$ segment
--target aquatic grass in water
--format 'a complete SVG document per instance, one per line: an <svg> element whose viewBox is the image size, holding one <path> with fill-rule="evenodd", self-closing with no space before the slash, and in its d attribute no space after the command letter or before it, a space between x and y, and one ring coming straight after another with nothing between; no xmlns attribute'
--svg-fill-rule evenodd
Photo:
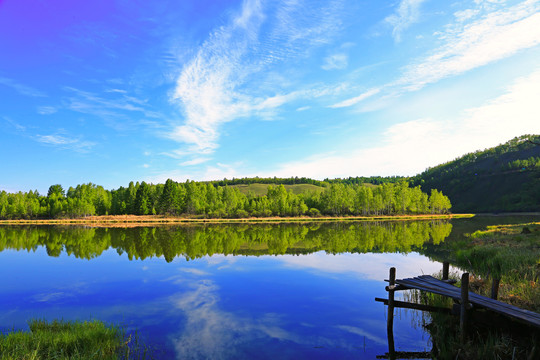
<svg viewBox="0 0 540 360"><path fill-rule="evenodd" d="M487 230L475 232L467 236L471 241L466 248L458 252L458 257L466 258L469 262L474 263L476 269L481 272L490 273L494 276L500 276L502 275L511 276L522 271L527 271L530 266L538 264L540 260L540 223L529 223L527 224L489 226ZM525 228L529 233L523 233Z"/></svg>
<svg viewBox="0 0 540 360"><path fill-rule="evenodd" d="M456 251L456 259L460 265L485 278L500 278L499 299L517 306L538 312L540 311L540 287L538 283L540 272L540 222L522 224L489 226L486 230L474 232L468 236L469 243L462 244L464 248ZM479 286L478 293L489 296L489 286Z"/></svg>
<svg viewBox="0 0 540 360"><path fill-rule="evenodd" d="M42 320L31 320L29 324L30 332L16 331L0 335L0 360L30 359L34 360L49 359L143 359L148 357L149 353L139 342L138 335L127 335L123 329L113 325L107 325L100 321L82 321L69 322L56 320L49 322Z"/></svg>

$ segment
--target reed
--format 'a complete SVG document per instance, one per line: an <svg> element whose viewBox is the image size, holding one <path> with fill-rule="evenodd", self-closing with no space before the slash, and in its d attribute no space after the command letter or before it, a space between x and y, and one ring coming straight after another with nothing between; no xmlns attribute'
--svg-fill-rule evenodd
<svg viewBox="0 0 540 360"><path fill-rule="evenodd" d="M103 359L107 360L128 359L146 359L151 357L150 351L141 343L137 334L127 334L125 330L115 325L107 325L98 320L88 321L61 321L56 320L49 322L42 320L30 320L29 325L30 331L13 331L6 333L0 333L0 360L34 360L57 359L61 360L68 359Z"/></svg>

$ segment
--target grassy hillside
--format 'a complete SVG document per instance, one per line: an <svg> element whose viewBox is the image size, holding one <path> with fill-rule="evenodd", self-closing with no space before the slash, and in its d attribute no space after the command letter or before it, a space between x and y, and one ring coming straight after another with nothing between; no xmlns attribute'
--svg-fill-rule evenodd
<svg viewBox="0 0 540 360"><path fill-rule="evenodd" d="M455 160L429 169L411 179L414 185L421 185L423 190L438 189L450 198L453 206L453 212L499 212L540 211L540 135L525 135L509 141L496 147L467 154Z"/></svg>
<svg viewBox="0 0 540 360"><path fill-rule="evenodd" d="M247 185L243 184L233 185L230 186L239 189L242 193L246 194L250 191L258 196L267 195L267 190L269 185L276 185L274 184L267 184L256 183ZM323 187L310 184L297 184L293 185L283 185L287 191L291 191L295 194L310 192L321 192L325 189Z"/></svg>

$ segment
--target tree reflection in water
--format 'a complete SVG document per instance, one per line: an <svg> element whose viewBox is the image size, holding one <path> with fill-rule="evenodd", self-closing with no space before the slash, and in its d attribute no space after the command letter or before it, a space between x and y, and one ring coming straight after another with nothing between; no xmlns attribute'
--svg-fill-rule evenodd
<svg viewBox="0 0 540 360"><path fill-rule="evenodd" d="M441 221L401 222L351 222L300 224L239 224L231 225L217 224L178 226L120 228L100 228L69 226L8 226L0 227L0 252L7 249L33 251L41 246L45 247L48 255L56 257L64 252L77 258L90 259L98 257L109 248L113 248L120 254L126 253L130 260L142 260L154 257L163 257L168 263L177 257L184 257L188 260L216 254L233 255L254 255L306 254L322 251L332 254L345 253L372 253L393 252L408 253L422 248L424 244L431 241L435 244L442 242L450 234L452 227L451 222Z"/></svg>

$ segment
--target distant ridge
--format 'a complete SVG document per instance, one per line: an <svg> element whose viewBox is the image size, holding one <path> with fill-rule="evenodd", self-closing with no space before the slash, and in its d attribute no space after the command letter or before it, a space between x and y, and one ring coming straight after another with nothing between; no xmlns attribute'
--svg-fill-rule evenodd
<svg viewBox="0 0 540 360"><path fill-rule="evenodd" d="M498 146L468 154L454 160L429 169L411 179L412 185L420 185L425 192L433 188L441 191L450 198L453 206L452 211L456 213L463 212L531 212L540 211L540 135L523 135Z"/></svg>

